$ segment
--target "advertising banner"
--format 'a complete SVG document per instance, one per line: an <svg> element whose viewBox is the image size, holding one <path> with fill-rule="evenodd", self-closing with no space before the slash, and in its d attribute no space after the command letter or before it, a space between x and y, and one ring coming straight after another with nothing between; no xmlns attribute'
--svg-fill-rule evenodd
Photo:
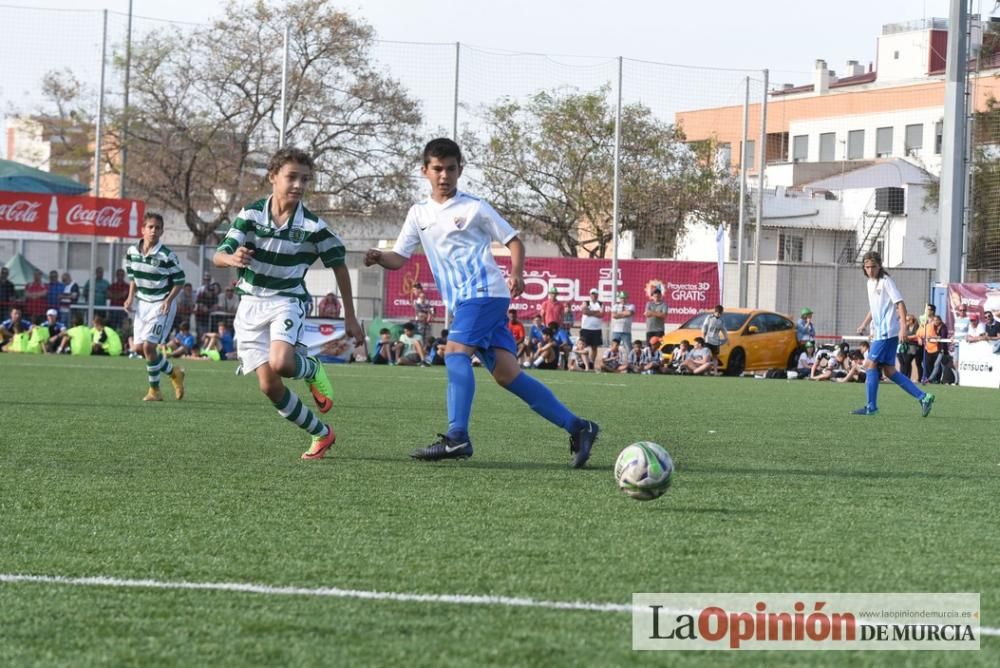
<svg viewBox="0 0 1000 668"><path fill-rule="evenodd" d="M345 339L345 328L343 319L308 318L304 321L300 343L308 348L309 354L318 355L323 362L349 362L355 347L353 339Z"/></svg>
<svg viewBox="0 0 1000 668"><path fill-rule="evenodd" d="M66 234L124 238L135 238L139 236L139 224L144 214L144 202L137 200L0 191L0 231L11 230L56 234Z"/></svg>
<svg viewBox="0 0 1000 668"><path fill-rule="evenodd" d="M620 260L618 264L618 281L612 279L611 259L560 258L528 258L525 262L525 293L511 303L521 314L533 314L548 294L550 288L556 288L558 300L571 304L577 324L582 302L589 298L590 289L597 288L606 314L610 314L614 293L622 290L628 293L627 301L635 305L637 312L636 321L641 321L645 304L654 288L660 288L669 309L667 323L680 324L701 310L710 309L720 302L717 265L713 262L687 262L668 260ZM414 314L411 297L413 283L421 282L439 320L445 310L425 256L415 255L399 270L386 273L385 315L389 318L411 318ZM505 273L510 271L509 257L497 257L497 262Z"/></svg>

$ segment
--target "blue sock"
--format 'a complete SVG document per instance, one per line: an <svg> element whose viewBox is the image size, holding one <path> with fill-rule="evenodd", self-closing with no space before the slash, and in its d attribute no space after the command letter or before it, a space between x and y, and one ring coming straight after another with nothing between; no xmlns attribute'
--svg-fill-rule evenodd
<svg viewBox="0 0 1000 668"><path fill-rule="evenodd" d="M898 371L896 371L889 379L898 385L917 400L922 400L926 394L914 384L910 378Z"/></svg>
<svg viewBox="0 0 1000 668"><path fill-rule="evenodd" d="M866 384L867 406L871 411L877 409L877 399L878 387L880 380L881 371L877 368L866 369Z"/></svg>
<svg viewBox="0 0 1000 668"><path fill-rule="evenodd" d="M505 388L520 398L526 403L537 413L552 423L572 434L583 425L583 421L567 409L546 386L531 376L522 372Z"/></svg>
<svg viewBox="0 0 1000 668"><path fill-rule="evenodd" d="M463 353L451 353L445 355L445 365L447 369L448 382L447 387L447 401L449 428L447 436L455 440L464 440L468 438L468 428L475 391L475 381L471 358Z"/></svg>

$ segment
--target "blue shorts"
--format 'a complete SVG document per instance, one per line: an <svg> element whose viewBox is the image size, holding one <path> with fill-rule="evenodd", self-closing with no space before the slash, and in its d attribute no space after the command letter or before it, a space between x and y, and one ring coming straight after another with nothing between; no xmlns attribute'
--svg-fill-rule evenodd
<svg viewBox="0 0 1000 668"><path fill-rule="evenodd" d="M457 303L448 336L448 340L475 348L477 356L491 372L495 364L493 349L498 348L506 350L516 357L516 343L507 325L508 320L507 316L510 300L506 298L476 298Z"/></svg>
<svg viewBox="0 0 1000 668"><path fill-rule="evenodd" d="M872 341L868 355L869 359L881 365L888 365L895 366L898 346L898 337L893 337L889 338Z"/></svg>

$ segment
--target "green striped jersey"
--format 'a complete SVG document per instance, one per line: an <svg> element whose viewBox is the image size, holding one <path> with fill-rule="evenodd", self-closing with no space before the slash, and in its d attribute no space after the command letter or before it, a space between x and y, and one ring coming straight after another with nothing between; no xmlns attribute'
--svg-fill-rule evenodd
<svg viewBox="0 0 1000 668"><path fill-rule="evenodd" d="M163 301L175 285L183 285L185 281L185 274L175 253L160 242L146 254L140 248L143 241L141 240L127 249L124 266L128 279L136 284L135 298L148 302Z"/></svg>
<svg viewBox="0 0 1000 668"><path fill-rule="evenodd" d="M345 262L345 248L340 238L330 230L325 222L300 203L295 212L283 226L277 226L270 215L271 196L244 207L218 248L219 252L232 254L242 245L254 251L249 267L238 269L237 293L259 297L288 296L305 300L310 298L304 283L304 275L318 257L325 267L343 266Z"/></svg>

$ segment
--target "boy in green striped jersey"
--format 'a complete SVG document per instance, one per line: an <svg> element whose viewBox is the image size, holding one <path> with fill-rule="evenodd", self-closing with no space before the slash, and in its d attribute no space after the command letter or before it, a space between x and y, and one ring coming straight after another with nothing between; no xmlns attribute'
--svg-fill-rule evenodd
<svg viewBox="0 0 1000 668"><path fill-rule="evenodd" d="M281 415L312 435L311 448L301 455L303 459L321 459L336 440L331 427L321 422L283 382L282 378L305 379L321 413L327 412L332 405L332 387L323 367L316 357L305 355L299 343L309 295L305 287L304 275L317 258L334 272L343 302L346 335L362 342L364 335L354 313L352 285L345 261L345 249L339 237L329 229L325 222L306 208L301 199L312 177L314 166L311 156L299 149L283 148L273 155L268 166L268 179L272 186L271 196L243 207L213 258L215 267L236 267L239 278L236 288L241 298L234 323L241 374L256 373L260 388Z"/></svg>
<svg viewBox="0 0 1000 668"><path fill-rule="evenodd" d="M161 372L169 375L174 388L176 400L184 397L184 368L173 366L167 358L160 353L158 346L168 341L176 311L175 299L185 282L185 275L176 254L160 242L164 227L162 215L155 213L146 213L142 224L142 239L127 250L125 260L126 275L129 282L129 291L123 305L127 312L135 305L133 336L134 351L145 356L149 388L142 401L163 401L159 386Z"/></svg>

